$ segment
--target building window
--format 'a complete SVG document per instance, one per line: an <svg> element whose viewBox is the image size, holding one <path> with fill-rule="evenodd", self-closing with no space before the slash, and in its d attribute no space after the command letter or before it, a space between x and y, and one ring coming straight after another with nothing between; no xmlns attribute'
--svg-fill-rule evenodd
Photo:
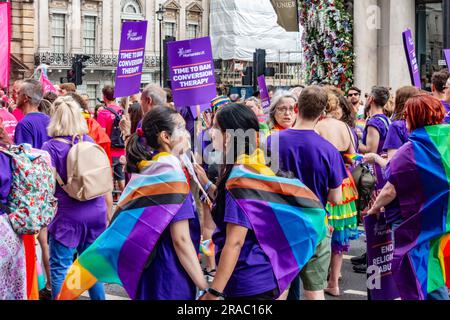
<svg viewBox="0 0 450 320"><path fill-rule="evenodd" d="M187 29L187 38L189 39L193 39L198 37L198 32L199 26L195 24L188 24Z"/></svg>
<svg viewBox="0 0 450 320"><path fill-rule="evenodd" d="M63 14L53 14L52 21L52 48L54 53L65 53L65 38L66 34L65 25L65 15Z"/></svg>
<svg viewBox="0 0 450 320"><path fill-rule="evenodd" d="M140 21L144 20L144 16L140 5L138 1L134 0L129 0L127 1L123 1L125 2L123 6L122 7L121 17L122 21Z"/></svg>
<svg viewBox="0 0 450 320"><path fill-rule="evenodd" d="M175 23L171 22L166 22L165 25L165 36L175 37Z"/></svg>
<svg viewBox="0 0 450 320"><path fill-rule="evenodd" d="M84 50L85 54L95 54L95 50L96 28L96 18L93 16L85 16L84 19Z"/></svg>
<svg viewBox="0 0 450 320"><path fill-rule="evenodd" d="M97 85L92 85L88 84L86 88L86 92L89 97L89 107L91 108L95 108L96 106L96 105Z"/></svg>

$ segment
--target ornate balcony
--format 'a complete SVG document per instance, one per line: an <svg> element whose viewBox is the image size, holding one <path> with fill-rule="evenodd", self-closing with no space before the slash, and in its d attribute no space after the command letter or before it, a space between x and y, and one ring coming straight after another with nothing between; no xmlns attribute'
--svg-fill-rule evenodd
<svg viewBox="0 0 450 320"><path fill-rule="evenodd" d="M35 65L45 64L50 66L52 68L58 68L67 69L71 68L73 61L75 57L75 54L64 54L44 52L45 53L35 53ZM96 54L94 55L89 55L91 58L85 62L88 69L92 69L113 70L117 67L118 59L118 55L100 54ZM159 67L159 57L155 56L145 56L144 69L155 69Z"/></svg>

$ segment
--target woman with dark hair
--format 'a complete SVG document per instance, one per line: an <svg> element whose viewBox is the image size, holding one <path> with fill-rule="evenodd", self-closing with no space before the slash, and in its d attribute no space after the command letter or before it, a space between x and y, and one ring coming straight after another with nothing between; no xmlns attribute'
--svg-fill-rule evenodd
<svg viewBox="0 0 450 320"><path fill-rule="evenodd" d="M313 254L318 243L326 234L324 221L325 212L317 197L298 180L278 177L265 163L264 154L258 147L257 138L259 131L259 123L255 114L248 108L240 104L231 104L219 110L215 117L212 133L214 148L222 153L222 163L216 191L216 197L212 215L217 228L213 236L216 252L217 273L209 289L202 296L201 300L217 300L223 298L234 300L274 300L281 296ZM295 241L289 237L295 233ZM290 231L286 233L287 223Z"/></svg>
<svg viewBox="0 0 450 320"><path fill-rule="evenodd" d="M403 300L449 300L448 289L450 285L449 277L450 263L450 171L450 159L448 152L450 145L450 126L442 123L446 111L439 100L427 94L421 94L411 97L406 103L405 110L406 126L410 134L409 141L400 148L388 164L386 172L387 182L368 214L379 215L383 208L391 207L385 213L387 222L391 224L394 235L394 258L392 268L397 287Z"/></svg>
<svg viewBox="0 0 450 320"><path fill-rule="evenodd" d="M0 300L27 300L27 283L25 263L25 254L23 241L13 229L6 212L3 207L6 203L11 190L13 178L12 173L12 161L10 157L1 151L1 148L7 148L11 143L11 139L4 129L2 122L0 120L0 213Z"/></svg>
<svg viewBox="0 0 450 320"><path fill-rule="evenodd" d="M181 154L188 149L188 137L183 118L174 110L163 107L155 107L144 116L142 128L132 135L127 145L127 162L128 170L133 173L130 182L126 187L120 198L113 222L89 249L85 254L81 255L74 265L81 264L89 271L89 277L80 284L81 289L66 285L58 299L75 299L85 290L89 288L93 274L98 281L121 283L132 300L195 300L197 287L204 291L207 287L198 259L198 249L200 241L200 228L188 182L180 161L175 155ZM157 152L151 155L148 147ZM96 263L100 256L102 263Z"/></svg>
<svg viewBox="0 0 450 320"><path fill-rule="evenodd" d="M203 273L197 257L200 240L200 227L197 213L195 209L192 193L189 191L185 201L162 234L154 254L152 263L143 271L138 292L138 300L195 300L197 286L202 290L207 289L207 283L203 277ZM165 107L155 107L144 117L142 129L138 129L137 133L131 136L127 146L127 172L138 174L152 175L152 162L171 162L186 183L187 181L180 162L176 156L186 152L189 145L187 132L185 128L185 121L176 111ZM141 144L141 138L145 138L147 146ZM148 146L155 151L153 156L148 150Z"/></svg>

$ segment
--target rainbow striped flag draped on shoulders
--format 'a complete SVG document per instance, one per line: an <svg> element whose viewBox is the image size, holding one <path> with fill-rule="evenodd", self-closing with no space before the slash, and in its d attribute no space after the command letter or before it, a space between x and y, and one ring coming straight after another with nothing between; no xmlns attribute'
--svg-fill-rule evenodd
<svg viewBox="0 0 450 320"><path fill-rule="evenodd" d="M187 199L189 192L189 186L185 175L178 159L168 154L160 154L153 159L153 161L144 163L140 174L134 174L125 189L120 199L113 221L106 231L82 254L78 258L70 268L58 298L60 300L75 300L85 291L91 288L97 281L122 285L131 299L135 300L141 275L159 238Z"/></svg>
<svg viewBox="0 0 450 320"><path fill-rule="evenodd" d="M407 300L425 300L430 293L445 286L450 287L450 126L445 124L427 127L415 130L410 137L410 141L402 147L391 161L391 180L396 189L399 200L401 214L404 221L394 232L395 244L393 266L393 274L402 299Z"/></svg>
<svg viewBox="0 0 450 320"><path fill-rule="evenodd" d="M326 212L318 198L300 180L283 178L276 176L271 169L264 165L264 157L261 150L257 150L251 157L245 155L238 160L238 165L234 167L227 182L226 187L235 202L248 217L259 244L270 260L279 289L281 295L314 254L317 246L327 236Z"/></svg>

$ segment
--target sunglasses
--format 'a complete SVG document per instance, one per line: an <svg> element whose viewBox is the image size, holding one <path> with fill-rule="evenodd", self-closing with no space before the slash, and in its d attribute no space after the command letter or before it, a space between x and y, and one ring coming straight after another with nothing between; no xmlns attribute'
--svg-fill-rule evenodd
<svg viewBox="0 0 450 320"><path fill-rule="evenodd" d="M348 97L351 97L356 96L354 97L361 95L358 93L354 93L352 94L348 94Z"/></svg>

